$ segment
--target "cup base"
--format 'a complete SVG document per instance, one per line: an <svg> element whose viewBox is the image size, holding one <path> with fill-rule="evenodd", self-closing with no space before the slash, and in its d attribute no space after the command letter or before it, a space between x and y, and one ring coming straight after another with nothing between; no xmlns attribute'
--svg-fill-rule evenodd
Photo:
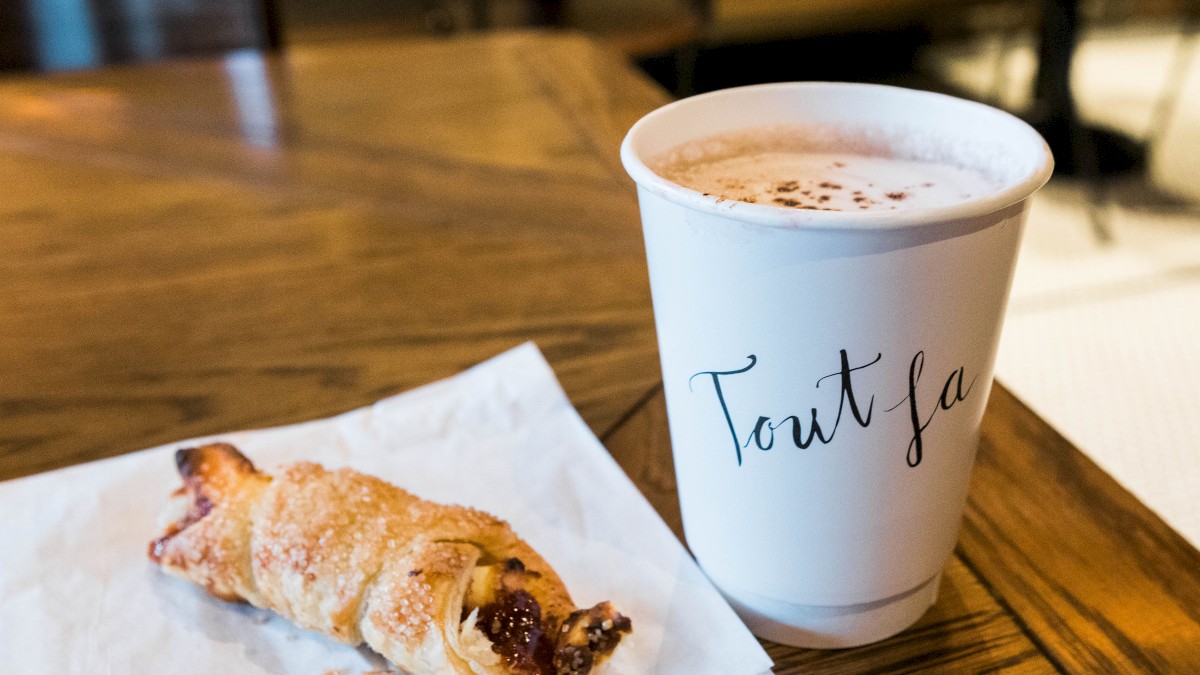
<svg viewBox="0 0 1200 675"><path fill-rule="evenodd" d="M934 577L911 590L886 599L869 603L841 606L800 605L778 601L728 588L719 589L755 636L795 647L826 649L848 648L877 642L893 636L915 623L936 601L940 586L941 572Z"/></svg>

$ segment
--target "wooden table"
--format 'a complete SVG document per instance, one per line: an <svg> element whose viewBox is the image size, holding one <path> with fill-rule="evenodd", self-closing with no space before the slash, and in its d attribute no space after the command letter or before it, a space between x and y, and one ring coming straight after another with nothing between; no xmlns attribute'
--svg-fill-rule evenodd
<svg viewBox="0 0 1200 675"><path fill-rule="evenodd" d="M618 163L617 146L627 127L667 97L631 67L579 37L519 34L444 41L346 44L297 48L268 63L248 55L47 77L11 76L0 79L0 452L0 479L21 476L201 434L287 423L334 414L451 374L528 339L542 347L580 413L675 530L680 533L646 271L633 187ZM951 671L1200 672L1200 554L999 385L992 394L959 548L947 568L939 602L916 626L889 641L858 649L822 653L766 644L780 672Z"/></svg>

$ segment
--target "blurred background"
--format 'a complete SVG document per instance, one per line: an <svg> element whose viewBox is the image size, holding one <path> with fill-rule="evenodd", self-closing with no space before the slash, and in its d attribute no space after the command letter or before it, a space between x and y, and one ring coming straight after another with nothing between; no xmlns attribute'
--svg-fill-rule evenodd
<svg viewBox="0 0 1200 675"><path fill-rule="evenodd" d="M842 80L885 83L941 91L997 105L1029 120L1048 138L1059 164L1055 179L1035 198L1007 319L998 368L998 379L1195 544L1200 543L1200 339L1200 60L1196 50L1199 0L589 0L0 0L0 79L118 64L248 49L279 53L334 41L455 39L488 30L579 31L625 55L677 97L742 84L786 80Z"/></svg>

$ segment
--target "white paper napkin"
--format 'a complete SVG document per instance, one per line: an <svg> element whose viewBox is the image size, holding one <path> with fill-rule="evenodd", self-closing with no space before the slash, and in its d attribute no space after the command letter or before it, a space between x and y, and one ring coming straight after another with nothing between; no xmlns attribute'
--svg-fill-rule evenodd
<svg viewBox="0 0 1200 675"><path fill-rule="evenodd" d="M314 632L301 630L273 613L210 598L200 587L163 575L146 557L147 543L158 533L158 512L178 482L172 452L206 439L233 442L264 471L299 459L354 468L383 478L429 500L475 506L508 520L517 532L554 565L581 607L608 599L633 620L634 630L607 665L607 673L760 673L770 670L771 660L699 570L671 532L578 416L536 346L525 344L458 375L332 418L273 429L237 432L175 444L0 484L0 670L16 673L320 673L341 670L349 674L384 667L384 660L364 648L352 649Z"/></svg>

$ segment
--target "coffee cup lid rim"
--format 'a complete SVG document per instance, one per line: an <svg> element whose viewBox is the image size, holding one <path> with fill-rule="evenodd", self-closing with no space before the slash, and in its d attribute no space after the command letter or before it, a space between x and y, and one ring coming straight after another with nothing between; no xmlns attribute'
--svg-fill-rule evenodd
<svg viewBox="0 0 1200 675"><path fill-rule="evenodd" d="M1012 114L984 104L943 94L885 85L838 82L786 82L744 86L718 90L674 101L646 114L630 128L621 145L620 154L623 165L638 186L677 204L703 212L708 212L745 222L772 226L823 229L889 230L971 219L995 214L1028 198L1048 181L1055 165L1053 157L1044 139L1029 125ZM709 98L733 96L769 89L844 89L873 90L894 95L908 95L941 99L943 103L966 107L984 115L994 115L1012 122L1025 133L1030 141L1040 143L1042 160L1019 180L1012 181L996 191L949 205L910 208L897 211L817 211L743 202L700 192L667 180L650 169L635 148L639 134L658 117L674 114L681 107L690 106Z"/></svg>

